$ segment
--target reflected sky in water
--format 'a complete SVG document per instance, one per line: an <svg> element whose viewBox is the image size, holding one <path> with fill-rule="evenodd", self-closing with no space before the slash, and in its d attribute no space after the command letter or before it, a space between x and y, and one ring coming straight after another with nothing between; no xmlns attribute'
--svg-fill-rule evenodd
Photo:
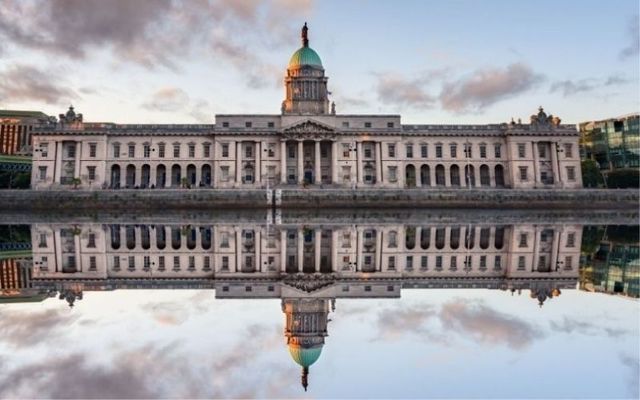
<svg viewBox="0 0 640 400"><path fill-rule="evenodd" d="M638 302L626 298L570 290L540 306L524 292L521 296L498 290L470 289L404 289L401 299L340 299L330 316L329 335L319 360L310 368L309 391L305 393L300 386L300 367L291 360L283 335L284 317L278 300L216 300L211 290L125 290L89 293L71 309L62 301L52 298L41 303L4 305L0 310L2 321L0 346L3 377L0 392L1 397L408 397L572 397L613 398L638 396Z"/></svg>
<svg viewBox="0 0 640 400"><path fill-rule="evenodd" d="M113 249L113 240L144 238L145 225L135 225L134 235L114 234L113 223L36 223L27 229L1 230L5 243L31 242L32 254L14 258L20 268L33 268L30 289L51 296L39 302L0 303L0 398L254 398L638 398L640 302L634 298L638 261L637 228L586 227L579 221L508 221L493 225L479 217L455 221L416 220L350 221L335 226L291 223L274 228L283 235L271 235L262 222L255 223L252 235L245 235L249 223L243 220L236 242L230 242L231 269L220 267L218 239L233 222L212 224L194 236L197 247L184 254L211 254L211 270L201 270L198 257L196 272L184 268L162 282L152 261L151 272L112 267L111 258L135 254L137 247ZM408 250L417 260L412 271L405 262L405 242L414 235L410 224L421 226L419 233L432 229L431 240L437 240L439 228L446 229L446 247ZM256 253L259 261L271 254L276 256L275 268L255 266L249 271L233 271L234 247L244 256ZM474 266L465 272L462 249L457 270L450 263L452 230ZM284 260L280 266L277 255L288 261L301 254L303 264L321 263L316 271L290 273ZM105 254L94 271L86 258L69 270L69 255ZM502 256L500 268L478 269L479 256ZM475 232L479 244L485 232L491 238L488 248L467 246L469 232ZM16 271L14 264L4 262L0 283L8 286L7 271ZM166 283L186 280L191 288L167 290ZM268 240L276 237L272 253L268 244L256 251L250 243ZM61 292L83 294L69 307ZM182 254L183 250L154 251L152 240L151 261L160 254ZM199 241L213 238L210 253L202 252ZM444 254L444 270L434 269L433 258ZM180 228L186 244L194 220ZM418 269L418 256L427 255L429 268ZM354 252L346 251L346 231L357 232L349 240ZM398 232L399 245L389 245L391 232ZM21 294L3 287L4 299ZM49 255L48 269L38 263L44 253ZM307 328L328 336L304 336ZM385 261L388 254L396 254L398 263ZM564 266L570 256L579 269ZM375 255L372 266L366 263L367 252ZM445 288L477 284L485 288ZM504 231L504 244L492 244ZM142 288L126 289L136 279ZM578 241L577 248L571 245L571 234ZM301 365L310 364L306 378ZM345 259L350 254L355 255L355 263ZM196 290L197 285L209 285L208 289ZM625 292L616 295L594 291ZM94 239L98 246L86 248ZM532 234L525 241L523 231ZM296 229L305 236L294 236Z"/></svg>

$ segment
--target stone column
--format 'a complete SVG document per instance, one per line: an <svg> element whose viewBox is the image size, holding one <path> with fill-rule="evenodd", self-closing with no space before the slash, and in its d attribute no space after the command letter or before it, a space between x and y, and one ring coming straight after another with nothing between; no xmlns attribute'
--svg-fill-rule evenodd
<svg viewBox="0 0 640 400"><path fill-rule="evenodd" d="M260 229L256 229L254 238L255 242L255 258L258 272L263 272L263 271L262 264L263 266L262 257L262 250L261 235L261 231Z"/></svg>
<svg viewBox="0 0 640 400"><path fill-rule="evenodd" d="M495 226L491 226L490 228L489 243L489 249L495 249L495 240L496 228Z"/></svg>
<svg viewBox="0 0 640 400"><path fill-rule="evenodd" d="M563 188L562 175L560 170L559 172L558 157L558 151L557 151L559 144L555 142L551 142L550 148L552 168L554 181L554 186L557 185Z"/></svg>
<svg viewBox="0 0 640 400"><path fill-rule="evenodd" d="M331 271L333 272L339 269L337 267L338 259L338 237L339 233L336 229L332 229L331 234Z"/></svg>
<svg viewBox="0 0 640 400"><path fill-rule="evenodd" d="M537 268L539 253L539 237L538 228L534 226L533 241L533 253L532 272L536 270Z"/></svg>
<svg viewBox="0 0 640 400"><path fill-rule="evenodd" d="M256 173L255 182L259 184L261 183L262 179L262 157L261 159L262 149L261 142L256 140L255 145L255 167Z"/></svg>
<svg viewBox="0 0 640 400"><path fill-rule="evenodd" d="M297 178L298 183L301 184L304 182L304 170L303 163L304 159L303 142L301 139L299 142L298 140L297 165L298 169Z"/></svg>
<svg viewBox="0 0 640 400"><path fill-rule="evenodd" d="M559 229L554 229L552 246L551 247L552 250L551 255L551 271L554 272L560 268L559 259L559 253L560 237L561 237Z"/></svg>
<svg viewBox="0 0 640 400"><path fill-rule="evenodd" d="M242 184L242 180L241 176L242 174L241 159L241 154L242 142L236 140L236 180L235 184L238 185Z"/></svg>
<svg viewBox="0 0 640 400"><path fill-rule="evenodd" d="M359 184L363 183L363 159L362 161L363 155L362 142L357 142L356 147L357 166L356 167L357 171L356 172L358 185Z"/></svg>
<svg viewBox="0 0 640 400"><path fill-rule="evenodd" d="M321 156L320 146L320 142L318 139L314 144L315 148L314 169L314 184L320 184L321 182L321 168L320 164Z"/></svg>
<svg viewBox="0 0 640 400"><path fill-rule="evenodd" d="M314 232L314 237L315 243L314 241L315 249L315 272L318 273L320 272L321 250L321 242L322 238L321 231L320 229L315 229Z"/></svg>
<svg viewBox="0 0 640 400"><path fill-rule="evenodd" d="M362 267L363 253L363 228L358 226L357 231L357 245L356 250L357 248L356 259L356 266L355 271L359 271Z"/></svg>
<svg viewBox="0 0 640 400"><path fill-rule="evenodd" d="M304 263L303 262L303 249L304 248L303 241L304 241L303 234L303 230L298 228L297 233L297 270L298 272L302 272Z"/></svg>
<svg viewBox="0 0 640 400"><path fill-rule="evenodd" d="M56 183L60 183L61 174L62 166L62 142L55 142L55 158L54 165L53 182Z"/></svg>
<svg viewBox="0 0 640 400"><path fill-rule="evenodd" d="M235 250L236 260L235 271L233 272L239 272L241 269L242 264L241 235L241 230L238 228L236 228L235 233Z"/></svg>
<svg viewBox="0 0 640 400"><path fill-rule="evenodd" d="M376 168L376 184L379 186L383 184L382 165L382 158L381 143L376 141L375 146Z"/></svg>
<svg viewBox="0 0 640 400"><path fill-rule="evenodd" d="M281 268L281 272L286 272L286 257L287 259L286 253L286 247L287 239L286 237L287 233L284 229L280 231L280 246Z"/></svg>
<svg viewBox="0 0 640 400"><path fill-rule="evenodd" d="M331 163L330 167L331 171L331 183L334 184L338 182L338 175L339 171L338 160L338 146L336 141L332 141L331 144Z"/></svg>
<svg viewBox="0 0 640 400"><path fill-rule="evenodd" d="M537 143L536 142L532 142L533 165L534 181L534 187L537 187L537 185L540 181L539 164L539 156L538 152Z"/></svg>
<svg viewBox="0 0 640 400"><path fill-rule="evenodd" d="M382 271L382 231L380 228L376 229L376 241L375 256L375 260L376 266L375 267L376 271Z"/></svg>
<svg viewBox="0 0 640 400"><path fill-rule="evenodd" d="M81 163L80 161L82 157L82 151L83 147L81 141L76 141L75 165L74 168L74 178L81 178L82 174L81 167Z"/></svg>
<svg viewBox="0 0 640 400"><path fill-rule="evenodd" d="M287 181L287 173L286 162L287 158L286 141L282 141L281 143L280 156L280 183L285 184Z"/></svg>

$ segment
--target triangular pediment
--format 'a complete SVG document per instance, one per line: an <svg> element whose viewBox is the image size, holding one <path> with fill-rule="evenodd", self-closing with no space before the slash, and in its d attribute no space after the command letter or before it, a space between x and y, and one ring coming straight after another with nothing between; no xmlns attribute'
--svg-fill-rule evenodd
<svg viewBox="0 0 640 400"><path fill-rule="evenodd" d="M294 139L332 139L335 135L335 129L331 126L313 119L305 119L307 120L300 121L283 128L282 133L284 137Z"/></svg>
<svg viewBox="0 0 640 400"><path fill-rule="evenodd" d="M332 274L293 274L282 279L283 284L300 292L308 294L326 289L334 285L336 281L336 276Z"/></svg>

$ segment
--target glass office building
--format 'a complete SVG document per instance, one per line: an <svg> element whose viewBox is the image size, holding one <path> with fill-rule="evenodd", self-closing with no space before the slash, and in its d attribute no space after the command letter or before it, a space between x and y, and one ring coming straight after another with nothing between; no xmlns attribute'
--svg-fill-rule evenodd
<svg viewBox="0 0 640 400"><path fill-rule="evenodd" d="M582 160L589 159L596 161L602 172L608 172L619 169L638 169L640 165L640 114L636 113L600 121L583 122L579 124L581 151Z"/></svg>

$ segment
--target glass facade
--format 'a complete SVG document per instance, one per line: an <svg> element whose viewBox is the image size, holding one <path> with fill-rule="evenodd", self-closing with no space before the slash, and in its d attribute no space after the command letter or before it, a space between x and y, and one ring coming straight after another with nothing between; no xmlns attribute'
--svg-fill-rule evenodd
<svg viewBox="0 0 640 400"><path fill-rule="evenodd" d="M640 114L634 114L616 118L600 121L587 122L579 124L581 151L581 158L596 161L601 170L606 171L627 168L637 169L640 165Z"/></svg>

